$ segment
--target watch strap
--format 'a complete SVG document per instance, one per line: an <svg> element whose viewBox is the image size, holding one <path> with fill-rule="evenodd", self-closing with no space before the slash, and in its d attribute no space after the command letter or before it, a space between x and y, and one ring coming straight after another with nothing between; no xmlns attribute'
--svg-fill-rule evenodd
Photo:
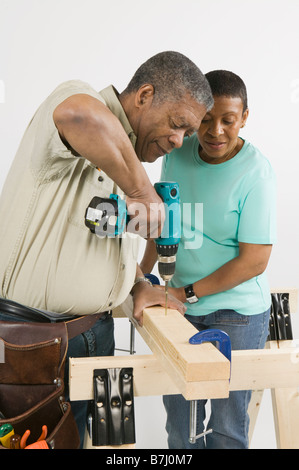
<svg viewBox="0 0 299 470"><path fill-rule="evenodd" d="M198 298L194 292L193 285L194 284L189 284L184 287L186 298L187 302L190 303L194 303L198 302Z"/></svg>
<svg viewBox="0 0 299 470"><path fill-rule="evenodd" d="M137 277L135 280L131 290L132 292L132 290L135 286L137 284L141 282L145 282L149 284L151 286L153 286L152 282L146 277Z"/></svg>

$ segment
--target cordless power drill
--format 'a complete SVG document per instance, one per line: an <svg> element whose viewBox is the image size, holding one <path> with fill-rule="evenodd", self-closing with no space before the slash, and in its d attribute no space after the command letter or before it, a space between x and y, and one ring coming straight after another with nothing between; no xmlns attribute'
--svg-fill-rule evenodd
<svg viewBox="0 0 299 470"><path fill-rule="evenodd" d="M165 289L166 299L165 314L167 310L168 283L171 279L175 271L176 256L181 234L181 217L179 187L177 183L173 182L161 181L154 185L156 191L163 201L165 209L165 222L160 237L155 239L156 248L158 256L158 270L161 277L165 283ZM85 212L85 223L92 233L96 233L100 237L114 237L121 234L126 228L126 226L129 221L125 201L115 194L111 194L109 198L102 198L95 196L91 201Z"/></svg>
<svg viewBox="0 0 299 470"><path fill-rule="evenodd" d="M165 282L165 288L166 300L165 313L167 313L168 282L171 280L175 271L176 257L181 234L181 219L180 202L179 187L177 183L163 181L155 184L154 186L156 191L164 203L165 209L165 222L160 237L155 239L156 248L158 255L158 270L161 277Z"/></svg>

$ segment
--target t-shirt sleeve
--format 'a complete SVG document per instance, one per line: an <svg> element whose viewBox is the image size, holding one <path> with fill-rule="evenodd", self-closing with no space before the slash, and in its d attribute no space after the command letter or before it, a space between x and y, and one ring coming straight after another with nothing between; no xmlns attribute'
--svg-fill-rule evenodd
<svg viewBox="0 0 299 470"><path fill-rule="evenodd" d="M53 117L53 112L57 106L72 95L81 94L87 94L103 102L101 96L89 85L78 80L71 80L60 85L51 93L38 109L30 123L28 131L31 136L32 134L31 167L37 177L43 181L45 177L50 180L63 172L68 171L74 163L76 164L80 156L74 154L63 142L55 125ZM91 165L86 159L86 164Z"/></svg>
<svg viewBox="0 0 299 470"><path fill-rule="evenodd" d="M240 242L258 244L273 244L276 240L276 179L273 172L269 176L257 179L255 183L247 193L241 210L238 231L238 241Z"/></svg>

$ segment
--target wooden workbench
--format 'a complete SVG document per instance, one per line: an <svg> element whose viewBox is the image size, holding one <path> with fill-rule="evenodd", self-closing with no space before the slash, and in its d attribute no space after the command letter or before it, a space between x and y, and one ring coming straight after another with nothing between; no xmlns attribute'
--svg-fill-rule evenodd
<svg viewBox="0 0 299 470"><path fill-rule="evenodd" d="M152 351L150 355L137 355L70 359L70 400L89 400L93 398L92 378L94 369L104 368L133 367L135 396L145 396L181 393L187 400L217 398L227 398L230 390L256 390L250 407L251 419L250 435L252 435L256 418L257 399L260 403L262 389L272 389L277 440L277 447L282 448L299 448L299 402L297 389L299 385L299 341L285 341L283 347L279 347L275 341L263 350L232 351L231 363L210 343L195 345L189 344L189 340L197 331L178 311L168 309L167 316L163 307L152 307L144 310L143 328L135 324L137 330ZM298 294L297 289L273 289L272 292L289 292L290 312L297 312ZM131 318L132 304L129 298L121 311L116 311L114 316L127 316Z"/></svg>

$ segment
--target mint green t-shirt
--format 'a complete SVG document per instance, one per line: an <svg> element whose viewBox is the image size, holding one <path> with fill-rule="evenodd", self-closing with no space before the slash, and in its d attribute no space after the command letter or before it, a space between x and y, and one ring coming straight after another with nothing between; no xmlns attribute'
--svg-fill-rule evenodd
<svg viewBox="0 0 299 470"><path fill-rule="evenodd" d="M207 276L238 255L239 251L239 242L255 244L273 244L276 239L276 181L274 172L268 160L249 141L244 141L243 147L235 157L221 164L210 164L203 161L198 154L199 143L196 133L191 138L185 139L182 148L174 150L163 158L161 181L174 181L179 183L182 215L181 238L177 255L176 269L170 285L174 287L180 287L197 281ZM267 310L271 304L271 296L266 274L263 273L229 290L200 298L196 304L187 304L187 315L205 315L221 309L232 309L241 314L248 315L258 314Z"/></svg>

